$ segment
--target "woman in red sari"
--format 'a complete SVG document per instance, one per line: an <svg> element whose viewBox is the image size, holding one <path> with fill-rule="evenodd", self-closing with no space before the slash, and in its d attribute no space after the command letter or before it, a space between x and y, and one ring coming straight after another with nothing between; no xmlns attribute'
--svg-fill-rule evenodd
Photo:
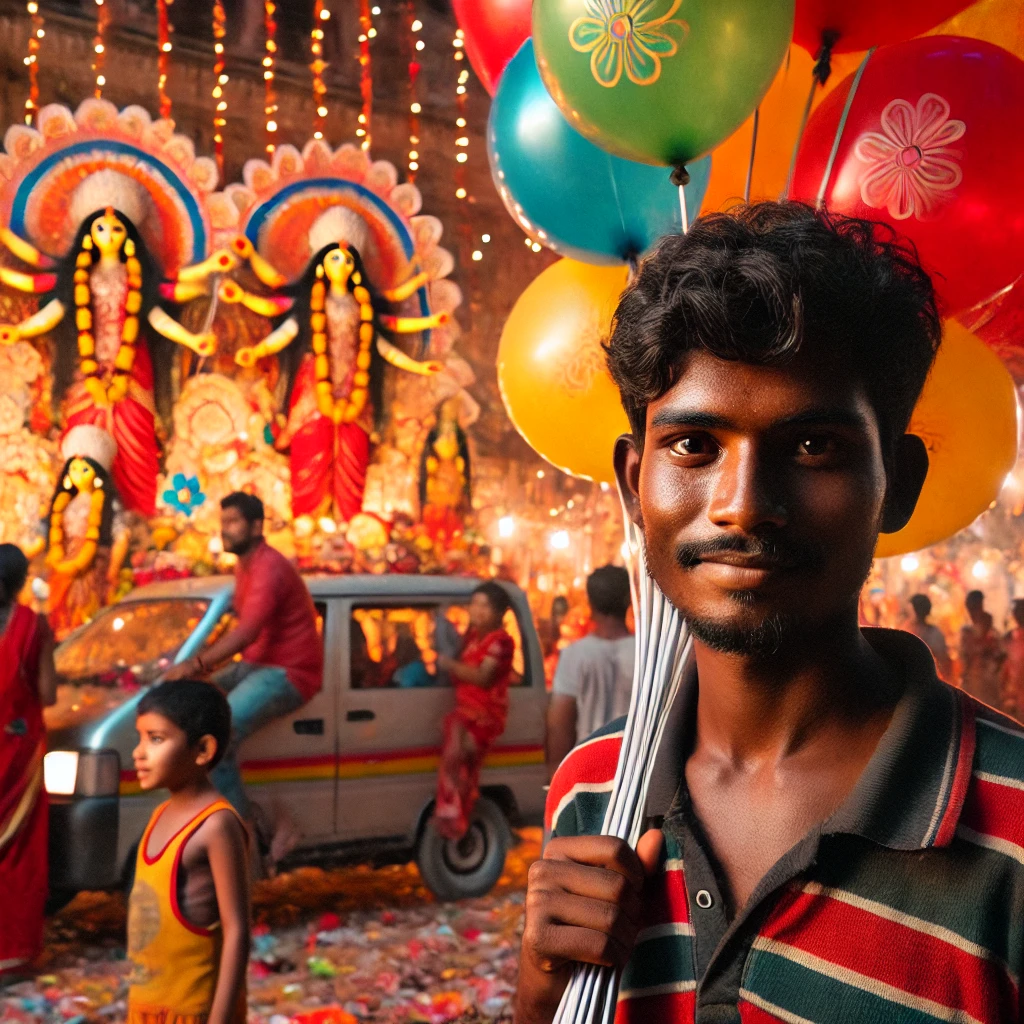
<svg viewBox="0 0 1024 1024"><path fill-rule="evenodd" d="M17 602L27 576L28 562L21 550L12 544L0 544L0 979L21 972L42 950L44 904L47 896L47 803L43 786L43 756L46 749L42 707L54 703L56 687L52 635L45 619Z"/></svg>
<svg viewBox="0 0 1024 1024"><path fill-rule="evenodd" d="M437 666L454 677L455 709L446 716L436 803L433 822L436 829L445 838L457 841L465 835L479 794L478 785L482 765L491 744L504 733L508 710L508 688L512 674L514 640L501 626L511 602L505 590L497 583L487 582L473 592L469 608L470 624L458 660L439 654Z"/></svg>

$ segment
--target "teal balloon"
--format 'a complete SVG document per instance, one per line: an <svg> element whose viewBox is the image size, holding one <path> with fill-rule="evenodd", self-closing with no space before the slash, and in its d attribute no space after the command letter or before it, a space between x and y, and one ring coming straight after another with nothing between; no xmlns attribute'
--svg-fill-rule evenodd
<svg viewBox="0 0 1024 1024"><path fill-rule="evenodd" d="M624 158L671 166L684 166L708 153L740 127L762 99L787 52L794 24L794 0L533 0L533 35L539 69L549 92L572 125L593 142Z"/></svg>
<svg viewBox="0 0 1024 1024"><path fill-rule="evenodd" d="M671 183L669 170L616 157L585 139L569 125L546 90L537 68L532 40L527 40L507 67L492 104L488 128L488 149L494 183L508 211L528 235L563 256L593 264L624 263L648 250L663 235L682 231L682 223L678 187ZM689 220L698 216L710 175L710 156L688 166L691 182L684 188Z"/></svg>

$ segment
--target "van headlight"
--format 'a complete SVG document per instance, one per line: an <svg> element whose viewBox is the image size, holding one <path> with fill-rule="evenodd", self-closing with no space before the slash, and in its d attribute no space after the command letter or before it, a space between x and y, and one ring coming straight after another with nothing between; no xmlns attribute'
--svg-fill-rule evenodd
<svg viewBox="0 0 1024 1024"><path fill-rule="evenodd" d="M63 796L109 796L118 794L120 778L120 760L116 751L78 751L58 750L46 753L44 757L44 785L48 794Z"/></svg>

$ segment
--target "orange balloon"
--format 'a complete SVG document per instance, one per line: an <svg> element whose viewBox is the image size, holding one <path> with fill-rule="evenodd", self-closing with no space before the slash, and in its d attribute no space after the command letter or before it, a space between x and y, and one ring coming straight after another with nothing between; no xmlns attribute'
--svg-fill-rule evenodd
<svg viewBox="0 0 1024 1024"><path fill-rule="evenodd" d="M790 164L812 79L814 60L799 46L791 45L787 56L759 108L758 137L753 168L751 199L778 199L785 189ZM728 139L713 151L711 177L702 207L703 212L718 211L743 197L750 159L753 124L753 115ZM825 85L815 90L815 107L860 64L864 54L841 54L833 56L831 75Z"/></svg>
<svg viewBox="0 0 1024 1024"><path fill-rule="evenodd" d="M1019 0L980 0L926 34L931 35L949 35L980 39L1002 47L1024 60L1024 8Z"/></svg>
<svg viewBox="0 0 1024 1024"><path fill-rule="evenodd" d="M880 536L876 552L878 558L909 553L945 540L969 525L994 502L1016 461L1018 434L1016 385L996 353L955 321L945 322L944 340L907 430L923 439L929 453L929 470L919 503L909 524L900 532Z"/></svg>
<svg viewBox="0 0 1024 1024"><path fill-rule="evenodd" d="M567 474L600 482L613 483L613 442L630 428L616 389L606 368L602 345L607 341L615 308L628 280L628 268L595 266L564 258L543 271L521 295L505 324L498 351L498 383L509 417L521 435L542 457Z"/></svg>

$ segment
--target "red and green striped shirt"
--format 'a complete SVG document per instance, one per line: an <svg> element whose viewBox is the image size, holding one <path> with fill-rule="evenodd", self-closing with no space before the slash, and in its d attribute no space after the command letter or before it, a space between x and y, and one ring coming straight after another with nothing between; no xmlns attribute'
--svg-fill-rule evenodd
<svg viewBox="0 0 1024 1024"><path fill-rule="evenodd" d="M845 804L773 866L738 916L727 918L712 856L686 794L681 753L690 748L697 692L695 671L690 669L659 754L647 810L665 821L662 871L654 878L635 952L621 979L617 1024L672 1022L691 1024L856 1024L860 1022L995 1024L1024 1021L1019 984L1024 960L1024 728L937 679L929 650L909 633L866 629L871 646L906 680L906 688L875 754ZM574 750L555 774L548 799L548 826L556 836L598 834L611 789L622 738L622 719Z"/></svg>

